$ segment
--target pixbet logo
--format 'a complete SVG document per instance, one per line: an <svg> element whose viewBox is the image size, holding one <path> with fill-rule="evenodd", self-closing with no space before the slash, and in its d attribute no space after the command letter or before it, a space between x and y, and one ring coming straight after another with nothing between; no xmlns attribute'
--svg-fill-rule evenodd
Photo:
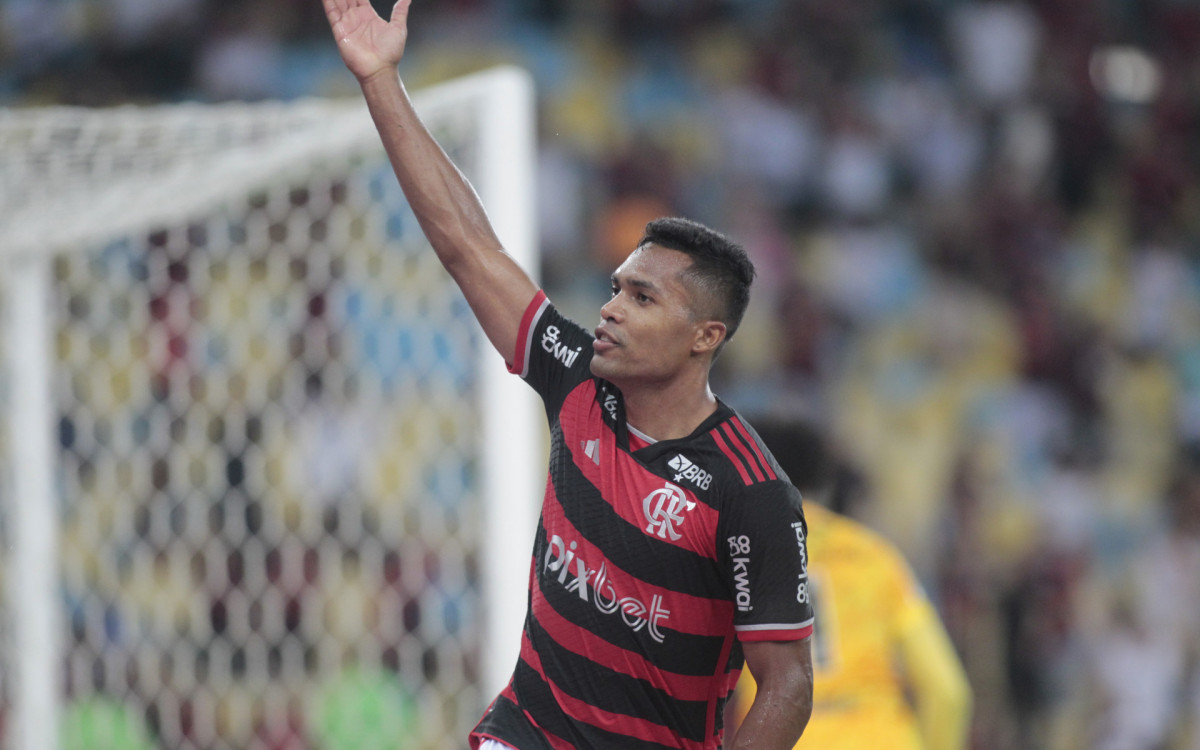
<svg viewBox="0 0 1200 750"><path fill-rule="evenodd" d="M557 581L584 601L591 601L599 612L606 614L618 613L625 625L635 632L639 632L644 626L654 642L662 643L665 637L659 625L668 621L671 612L664 607L663 597L655 593L648 604L634 596L620 596L609 578L606 563L602 561L598 569L589 569L582 557L577 554L578 542L572 541L568 544L563 538L556 534L550 538L543 563L543 569L551 573L557 572ZM592 592L589 597L589 582Z"/></svg>
<svg viewBox="0 0 1200 750"><path fill-rule="evenodd" d="M686 479L701 489L708 490L712 480L712 475L685 457L680 453L673 458L667 464L678 473L673 477L676 482Z"/></svg>
<svg viewBox="0 0 1200 750"><path fill-rule="evenodd" d="M695 502L687 498L682 489L668 481L663 488L655 490L643 499L643 510L648 523L645 531L662 539L678 540L682 537L676 529L684 520L683 512L692 510L695 506Z"/></svg>

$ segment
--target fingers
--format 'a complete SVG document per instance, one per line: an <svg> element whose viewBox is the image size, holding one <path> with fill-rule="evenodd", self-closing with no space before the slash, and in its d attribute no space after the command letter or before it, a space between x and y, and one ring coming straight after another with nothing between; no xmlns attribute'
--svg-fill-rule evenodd
<svg viewBox="0 0 1200 750"><path fill-rule="evenodd" d="M323 7L335 39L342 40L347 31L345 27L352 14L355 6L363 4L367 0L322 0Z"/></svg>
<svg viewBox="0 0 1200 750"><path fill-rule="evenodd" d="M368 5L368 0L321 0L327 17L331 23L335 23L357 6Z"/></svg>
<svg viewBox="0 0 1200 750"><path fill-rule="evenodd" d="M327 18L331 26L335 25L341 18L346 9L346 0L322 0L322 4Z"/></svg>
<svg viewBox="0 0 1200 750"><path fill-rule="evenodd" d="M412 0L397 0L393 7L391 15L391 22L394 24L401 24L405 23Z"/></svg>

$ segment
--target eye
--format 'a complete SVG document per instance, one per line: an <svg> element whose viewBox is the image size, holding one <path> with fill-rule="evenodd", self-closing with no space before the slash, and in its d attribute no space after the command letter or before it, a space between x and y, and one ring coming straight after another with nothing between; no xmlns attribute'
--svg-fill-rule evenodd
<svg viewBox="0 0 1200 750"><path fill-rule="evenodd" d="M643 303L647 303L653 301L650 297L644 293L638 293L636 296L637 301Z"/></svg>

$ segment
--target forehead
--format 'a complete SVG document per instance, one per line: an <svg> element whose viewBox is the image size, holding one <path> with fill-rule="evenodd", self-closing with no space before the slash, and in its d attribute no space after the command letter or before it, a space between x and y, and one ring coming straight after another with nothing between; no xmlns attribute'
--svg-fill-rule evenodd
<svg viewBox="0 0 1200 750"><path fill-rule="evenodd" d="M637 249L612 273L615 280L648 284L663 288L676 287L682 289L681 273L691 266L693 261L686 253L652 244L648 244Z"/></svg>

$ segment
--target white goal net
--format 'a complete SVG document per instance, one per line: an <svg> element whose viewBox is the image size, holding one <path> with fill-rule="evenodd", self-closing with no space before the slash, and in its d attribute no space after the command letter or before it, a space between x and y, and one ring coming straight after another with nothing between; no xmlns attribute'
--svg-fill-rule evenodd
<svg viewBox="0 0 1200 750"><path fill-rule="evenodd" d="M0 621L0 742L13 750L210 750L393 750L458 748L515 659L539 477L540 435L531 394L507 372L431 251L404 200L361 101L310 100L290 103L0 111L0 242L5 284L0 292L1 392L9 426L0 444L3 617ZM524 74L503 68L417 93L418 108L439 141L476 186L506 247L529 269L536 269L532 223L533 92Z"/></svg>

